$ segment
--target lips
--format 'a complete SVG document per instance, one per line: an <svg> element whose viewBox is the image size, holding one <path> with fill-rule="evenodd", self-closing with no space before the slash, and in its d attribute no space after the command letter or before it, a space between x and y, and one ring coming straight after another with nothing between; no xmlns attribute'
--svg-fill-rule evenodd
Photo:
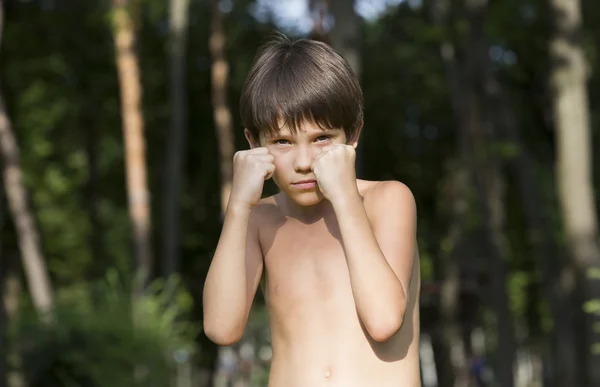
<svg viewBox="0 0 600 387"><path fill-rule="evenodd" d="M317 181L313 179L307 179L309 180L304 180L293 183L292 184L295 188L304 189L311 189L316 187L317 185Z"/></svg>

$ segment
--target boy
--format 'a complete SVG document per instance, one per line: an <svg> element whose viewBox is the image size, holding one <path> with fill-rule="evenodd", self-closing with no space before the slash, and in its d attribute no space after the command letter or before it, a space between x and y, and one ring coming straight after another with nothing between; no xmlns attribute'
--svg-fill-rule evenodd
<svg viewBox="0 0 600 387"><path fill-rule="evenodd" d="M419 357L419 311L420 275L416 236L416 205L410 190L400 182L357 180L355 174L355 151L363 124L362 93L358 81L345 61L326 44L309 40L292 41L279 37L264 45L257 56L242 91L240 111L250 149L237 152L234 158L234 178L221 236L207 276L204 291L204 329L207 336L218 345L231 345L242 337L256 291L264 275L263 290L269 311L273 354L268 387L311 387L322 386L365 387L420 386ZM264 181L272 177L280 190L276 195L261 200Z"/></svg>

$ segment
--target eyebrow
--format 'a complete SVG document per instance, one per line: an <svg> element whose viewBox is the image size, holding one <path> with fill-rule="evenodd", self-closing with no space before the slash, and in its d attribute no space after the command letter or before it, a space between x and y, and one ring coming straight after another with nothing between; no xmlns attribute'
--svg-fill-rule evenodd
<svg viewBox="0 0 600 387"><path fill-rule="evenodd" d="M277 133L269 134L265 134L263 138L266 139L287 138L296 136L295 135L295 133L283 133L279 132ZM344 131L341 129L337 129L333 128L335 129L323 129L318 132L316 132L309 135L314 136L319 136L327 134L332 134L337 132Z"/></svg>

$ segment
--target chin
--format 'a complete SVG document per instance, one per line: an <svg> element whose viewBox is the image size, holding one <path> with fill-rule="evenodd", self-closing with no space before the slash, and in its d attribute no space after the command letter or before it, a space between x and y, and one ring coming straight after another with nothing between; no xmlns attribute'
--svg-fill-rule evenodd
<svg viewBox="0 0 600 387"><path fill-rule="evenodd" d="M314 192L295 193L287 192L287 195L292 201L301 206L306 207L314 206L320 203L324 200L323 196L320 193L312 191Z"/></svg>

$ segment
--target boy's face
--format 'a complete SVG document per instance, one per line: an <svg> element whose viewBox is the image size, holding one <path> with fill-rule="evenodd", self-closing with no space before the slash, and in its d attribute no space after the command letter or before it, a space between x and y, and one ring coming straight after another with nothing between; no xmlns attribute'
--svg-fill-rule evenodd
<svg viewBox="0 0 600 387"><path fill-rule="evenodd" d="M279 188L292 200L301 206L310 206L315 205L322 201L323 197L318 188L315 176L312 170L312 165L315 158L325 146L336 144L350 144L343 129L322 130L317 124L306 123L301 125L299 129L295 134L291 134L288 128L284 127L277 135L273 136L268 135L261 138L259 144L252 140L247 130L246 135L251 148L259 146L266 147L274 159L275 170L273 179Z"/></svg>

